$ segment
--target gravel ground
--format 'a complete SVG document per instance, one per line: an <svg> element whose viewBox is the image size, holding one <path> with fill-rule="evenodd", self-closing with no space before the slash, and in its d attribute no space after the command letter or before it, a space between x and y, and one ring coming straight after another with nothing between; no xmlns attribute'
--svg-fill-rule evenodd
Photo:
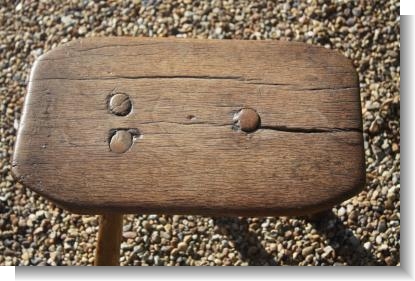
<svg viewBox="0 0 415 281"><path fill-rule="evenodd" d="M94 36L167 36L222 39L279 40L300 41L335 49L352 59L359 73L364 126L367 184L359 195L335 207L319 221L301 218L272 217L264 218L214 218L195 216L133 215L125 216L121 260L121 265L400 265L400 42L399 1L277 1L164 1L76 1L27 1L23 2L0 0L0 201L0 265L89 265L93 263L98 222L96 217L74 215L60 209L17 183L12 177L10 163L30 69L35 59L40 55L56 46L76 38Z"/></svg>

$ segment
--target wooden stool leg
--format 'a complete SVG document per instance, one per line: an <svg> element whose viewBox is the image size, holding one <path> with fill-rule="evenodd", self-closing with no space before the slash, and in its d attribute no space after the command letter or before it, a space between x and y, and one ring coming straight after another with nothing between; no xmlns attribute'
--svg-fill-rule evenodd
<svg viewBox="0 0 415 281"><path fill-rule="evenodd" d="M119 266L120 250L120 246L122 238L123 220L123 214L106 214L100 216L100 222L98 235L97 242L97 246L95 258L95 266Z"/></svg>

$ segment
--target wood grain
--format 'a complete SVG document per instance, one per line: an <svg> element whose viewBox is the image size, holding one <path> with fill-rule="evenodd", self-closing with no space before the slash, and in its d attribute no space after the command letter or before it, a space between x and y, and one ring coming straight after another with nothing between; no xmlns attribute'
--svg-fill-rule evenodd
<svg viewBox="0 0 415 281"><path fill-rule="evenodd" d="M22 183L61 206L77 213L101 213L105 212L234 215L298 215L327 208L357 193L364 186L365 176L360 100L357 75L349 60L335 52L319 47L295 42L117 38L95 38L76 41L55 49L39 58L32 70L13 160L13 172ZM259 114L261 122L259 129L249 134L237 129L232 118L243 108L252 108ZM124 153L115 153L109 149L109 140L116 130L130 130L134 136L132 147ZM116 93L126 93L132 102L131 112L125 116L115 116L108 108L108 100Z"/></svg>

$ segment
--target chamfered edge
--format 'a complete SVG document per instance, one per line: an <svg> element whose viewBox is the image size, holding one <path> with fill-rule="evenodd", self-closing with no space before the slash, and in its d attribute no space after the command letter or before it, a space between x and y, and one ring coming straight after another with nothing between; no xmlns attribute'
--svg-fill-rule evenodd
<svg viewBox="0 0 415 281"><path fill-rule="evenodd" d="M38 57L33 66L31 72L28 85L28 90L26 95L16 140L14 152L12 158L12 174L18 182L51 201L66 210L80 214L98 214L111 212L120 213L155 213L178 214L210 215L237 216L260 216L301 215L310 214L328 209L352 197L360 192L363 188L366 182L364 149L362 144L360 176L353 185L342 194L329 200L318 202L304 206L289 208L283 208L273 207L268 209L264 208L259 209L251 208L224 208L221 210L211 207L189 208L184 207L182 208L175 207L167 208L162 208L158 206L143 208L135 206L120 206L115 203L104 202L100 204L91 205L88 201L83 202L67 200L63 200L56 198L50 193L47 194L33 186L26 184L25 175L20 172L19 165L19 149L22 139L21 135L25 126L24 122L27 109L31 99L31 89L33 82L39 74L37 70L43 61L47 61L48 57L70 45L72 46L81 42L86 43L93 40L91 39L79 39L60 46ZM345 60L355 74L357 84L358 84L358 75L351 60L343 56L335 50L326 50L330 52L335 52ZM358 93L360 94L359 86L357 85ZM143 39L146 40L156 40L154 39ZM298 44L306 44L304 43L298 42ZM314 47L324 47L311 45ZM188 41L190 39L182 39ZM363 126L361 121L361 127Z"/></svg>

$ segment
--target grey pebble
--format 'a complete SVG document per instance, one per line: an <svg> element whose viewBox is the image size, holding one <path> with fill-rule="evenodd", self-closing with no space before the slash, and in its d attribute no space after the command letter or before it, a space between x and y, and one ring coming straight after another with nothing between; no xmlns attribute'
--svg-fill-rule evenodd
<svg viewBox="0 0 415 281"><path fill-rule="evenodd" d="M362 12L361 8L360 7L356 7L352 9L352 12L354 16L359 17L361 16Z"/></svg>
<svg viewBox="0 0 415 281"><path fill-rule="evenodd" d="M343 207L341 207L338 211L338 216L344 216L346 213L346 209Z"/></svg>
<svg viewBox="0 0 415 281"><path fill-rule="evenodd" d="M123 233L123 237L127 239L133 239L137 237L137 233L133 231L128 231Z"/></svg>

